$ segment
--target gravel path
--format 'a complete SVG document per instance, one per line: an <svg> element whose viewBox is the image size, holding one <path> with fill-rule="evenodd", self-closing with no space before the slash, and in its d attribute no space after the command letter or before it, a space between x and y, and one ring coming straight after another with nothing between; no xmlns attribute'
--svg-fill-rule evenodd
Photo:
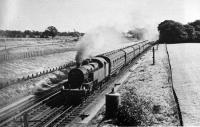
<svg viewBox="0 0 200 127"><path fill-rule="evenodd" d="M200 44L175 44L171 45L168 45L168 50L170 58L172 69L173 82L178 98L180 106L181 114L182 112L183 124L185 126L199 126L200 124L200 91L200 84L199 86L200 78L200 51L199 53L200 48Z"/></svg>

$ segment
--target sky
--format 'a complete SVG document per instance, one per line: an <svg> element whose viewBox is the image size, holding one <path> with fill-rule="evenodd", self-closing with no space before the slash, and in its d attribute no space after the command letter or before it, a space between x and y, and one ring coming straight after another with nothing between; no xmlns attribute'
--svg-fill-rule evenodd
<svg viewBox="0 0 200 127"><path fill-rule="evenodd" d="M19 30L35 30L44 31L48 26L52 25L56 27L59 31L73 31L74 29L78 31L85 32L89 31L89 30L99 26L105 26L114 27L122 31L126 31L133 28L138 27L150 27L155 30L160 22L169 19L177 21L183 23L191 22L197 19L200 19L200 0L0 0L0 29Z"/></svg>

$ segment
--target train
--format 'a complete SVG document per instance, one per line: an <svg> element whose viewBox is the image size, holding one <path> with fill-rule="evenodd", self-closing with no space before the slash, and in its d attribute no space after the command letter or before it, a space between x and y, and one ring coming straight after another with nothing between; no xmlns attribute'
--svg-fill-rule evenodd
<svg viewBox="0 0 200 127"><path fill-rule="evenodd" d="M101 54L91 58L84 60L81 64L74 68L69 71L68 76L68 82L64 84L62 91L63 95L63 96L67 97L67 101L74 104L77 104L83 100L88 95L92 93L96 90L102 87L102 84L106 82L110 77L114 76L119 73L121 69L132 62L139 54L143 52L154 43L147 40L140 42L136 44L121 48L116 50Z"/></svg>

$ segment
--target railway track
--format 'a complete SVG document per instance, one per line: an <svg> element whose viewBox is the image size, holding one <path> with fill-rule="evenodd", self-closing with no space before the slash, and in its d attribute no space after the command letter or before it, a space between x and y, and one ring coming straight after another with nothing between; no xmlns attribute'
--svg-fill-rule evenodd
<svg viewBox="0 0 200 127"><path fill-rule="evenodd" d="M122 71L117 76L113 77L108 81L103 84L101 89L100 89L96 91L92 95L88 96L86 100L82 103L73 109L70 113L66 114L64 118L61 118L63 119L52 127L54 127L58 126L61 127L73 125L71 122L73 122L73 121L76 117L80 117L81 119L85 117L87 117L88 114L81 114L83 110L84 109L90 104L104 91L111 91L112 88L115 87L115 83L114 85L115 80L116 80L126 72L128 71L131 66L133 66L133 65L149 48L148 49L144 51L144 52L140 54L134 59L133 59L132 63L131 63L122 69ZM109 92L104 92L107 93Z"/></svg>
<svg viewBox="0 0 200 127"><path fill-rule="evenodd" d="M78 116L80 116L81 111L85 108L97 98L99 94L103 92L103 91L109 87L108 83L106 83L101 87L103 88L99 89L92 94L88 96L86 100L85 100L80 104L76 106L69 106L70 110L67 109L60 114L59 115L58 117L54 117L56 118L50 122L47 122L49 123L42 126L46 127L58 127L56 126L62 127L63 125L63 127L70 123L75 118ZM113 78L112 81L114 80Z"/></svg>
<svg viewBox="0 0 200 127"><path fill-rule="evenodd" d="M60 86L64 83L68 81L67 80L63 80L65 81L60 82L55 89L46 94L45 94L40 97L33 95L31 95L24 100L18 104L12 106L8 108L0 110L0 127L7 126L10 124L8 123L13 123L13 121L18 124L23 120L18 120L22 117L27 114L27 115L32 114L37 114L37 112L42 112L40 111L44 110L45 105L43 104L47 104L51 103L51 99L52 100L58 95L59 95L61 89L62 88L58 86Z"/></svg>
<svg viewBox="0 0 200 127"><path fill-rule="evenodd" d="M65 103L61 94L61 87L59 87L47 94L40 98L31 98L18 106L10 110L9 113L5 111L3 112L4 114L0 116L0 127L7 126L22 126L23 123L23 126L36 127L42 127L40 126L46 127L50 126L51 127L61 126L65 126L70 123L73 119L80 115L81 118L81 111L87 106L95 100L99 94L109 87L109 84L114 81L117 77L117 76L113 78L112 78L107 82L102 85L102 88L96 91L92 94L88 96L86 100L81 103L80 105L76 106L69 105ZM67 81L63 81L59 84L62 84ZM127 68L122 70L127 71ZM142 52L139 56L143 54Z"/></svg>
<svg viewBox="0 0 200 127"><path fill-rule="evenodd" d="M59 100L62 98L60 94L60 89L58 89L42 97L37 99L33 97L10 110L8 111L11 113L6 112L6 111L2 114L0 116L4 116L0 118L0 125L1 127L14 126L19 126L23 124L26 125L28 121L28 126L31 127L38 127L45 126L43 127L54 126L63 126L69 124L75 117L79 116L82 110L88 105L103 91L109 87L109 83L114 81L116 79L114 78L113 78L101 86L103 87L102 88L94 92L93 94L89 95L85 101L79 105L74 107L69 105L65 105L64 103L60 103L58 102L63 102L63 100ZM28 119L25 122L24 119ZM15 115L13 117L13 114L17 114Z"/></svg>
<svg viewBox="0 0 200 127"><path fill-rule="evenodd" d="M10 118L10 113L6 118L4 115L4 119L1 119L1 123L0 125L1 127L14 126L19 126L28 122L28 126L31 127L39 127L44 126L42 127L53 126L60 126L65 125L72 121L73 119L79 115L82 110L83 109L89 104L103 91L109 86L107 85L103 85L102 89L100 89L94 93L89 96L88 97L84 102L77 106L66 105L65 103L59 103L64 101L62 99L60 92L62 91L59 91L48 97L43 100L37 101L39 102L35 104L26 109L22 111L18 110L19 113L14 116ZM36 101L33 99L35 101L30 100L29 102L27 101L22 104L14 109L11 110L14 110L22 106L29 107L25 104L32 103L32 104ZM24 119L28 119L25 122ZM9 112L12 113L14 112ZM24 117L23 119L21 118Z"/></svg>
<svg viewBox="0 0 200 127"><path fill-rule="evenodd" d="M44 103L41 105L36 109L38 111L32 111L28 114L30 118L29 121L32 121L29 124L30 127L35 127L46 126L50 126L48 125L52 123L52 121L53 121L57 118L59 118L62 113L63 115L63 113L71 110L72 108L72 106L69 106L62 103L64 101L60 101L60 99L59 95L56 97L55 97L48 102Z"/></svg>

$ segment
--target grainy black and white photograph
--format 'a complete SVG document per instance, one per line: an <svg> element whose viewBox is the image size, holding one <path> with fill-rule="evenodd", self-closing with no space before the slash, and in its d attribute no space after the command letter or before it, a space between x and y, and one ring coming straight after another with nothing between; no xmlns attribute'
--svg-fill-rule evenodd
<svg viewBox="0 0 200 127"><path fill-rule="evenodd" d="M200 126L200 12L200 0L0 0L0 127L107 127L130 126Z"/></svg>

